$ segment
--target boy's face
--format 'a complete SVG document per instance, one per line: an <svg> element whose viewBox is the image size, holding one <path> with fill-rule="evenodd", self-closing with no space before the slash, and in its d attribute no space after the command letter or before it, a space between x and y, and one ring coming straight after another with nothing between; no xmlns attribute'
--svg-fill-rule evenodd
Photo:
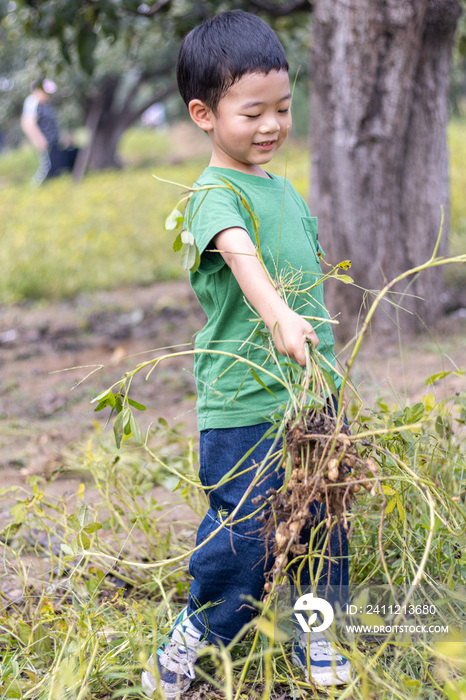
<svg viewBox="0 0 466 700"><path fill-rule="evenodd" d="M212 142L212 157L209 165L233 169L256 175L264 175L260 166L269 162L286 137L291 124L291 114L290 110L291 96L288 72L272 70L268 73L247 73L240 78L220 101L215 115L209 111L208 118L210 128L207 129Z"/></svg>

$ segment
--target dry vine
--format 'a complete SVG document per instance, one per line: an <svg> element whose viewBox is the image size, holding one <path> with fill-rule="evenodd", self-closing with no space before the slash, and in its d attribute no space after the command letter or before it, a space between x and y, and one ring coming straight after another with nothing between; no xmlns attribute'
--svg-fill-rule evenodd
<svg viewBox="0 0 466 700"><path fill-rule="evenodd" d="M316 525L315 517L310 508L313 501L326 505L327 524L328 529L336 522L342 522L344 527L348 529L347 513L352 499L363 487L374 494L374 480L378 467L372 457L362 458L358 451L356 438L349 435L346 426L336 433L337 423L335 418L320 410L312 410L306 415L288 422L285 434L287 461L287 478L282 488L278 490L270 489L264 510L258 519L263 522L262 533L274 558L274 562L265 589L267 593L291 560L307 553L308 545L300 542L301 531ZM264 497L256 499L257 506Z"/></svg>

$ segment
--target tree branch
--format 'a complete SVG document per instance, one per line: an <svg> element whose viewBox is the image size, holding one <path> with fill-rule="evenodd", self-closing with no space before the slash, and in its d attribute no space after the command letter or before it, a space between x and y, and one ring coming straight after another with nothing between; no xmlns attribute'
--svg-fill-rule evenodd
<svg viewBox="0 0 466 700"><path fill-rule="evenodd" d="M126 97L125 103L130 104L143 84L160 77L169 75L174 68L175 62L171 61L151 70L147 70L141 73L138 80L136 80Z"/></svg>
<svg viewBox="0 0 466 700"><path fill-rule="evenodd" d="M141 77L143 81L152 80L169 74L173 71L176 64L176 60L172 60L165 63L150 70L146 70L142 73Z"/></svg>
<svg viewBox="0 0 466 700"><path fill-rule="evenodd" d="M153 4L147 11L148 12L141 13L139 14L144 14L144 16L152 17L153 16L167 5L168 5L171 0L159 0Z"/></svg>
<svg viewBox="0 0 466 700"><path fill-rule="evenodd" d="M161 102L176 91L177 87L176 83L173 83L149 98L146 102L137 109L131 112L128 111L125 117L125 123L128 128L132 124L142 115L144 111L150 107L153 104L157 102Z"/></svg>
<svg viewBox="0 0 466 700"><path fill-rule="evenodd" d="M159 0L147 9L133 8L123 8L123 13L136 16L147 18L153 17L153 16L167 8L171 1L172 0Z"/></svg>
<svg viewBox="0 0 466 700"><path fill-rule="evenodd" d="M308 12L312 12L313 8L313 4L312 0L290 0L284 5L278 5L268 0L250 0L250 4L258 9L266 12L273 17L280 17L288 15L296 11Z"/></svg>

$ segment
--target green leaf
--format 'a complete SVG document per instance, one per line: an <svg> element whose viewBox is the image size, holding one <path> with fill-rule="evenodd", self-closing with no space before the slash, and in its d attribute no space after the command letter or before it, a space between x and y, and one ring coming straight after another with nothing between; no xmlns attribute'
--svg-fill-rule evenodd
<svg viewBox="0 0 466 700"><path fill-rule="evenodd" d="M88 524L82 529L87 533L92 534L102 528L101 524L97 522L92 522Z"/></svg>
<svg viewBox="0 0 466 700"><path fill-rule="evenodd" d="M181 211L176 207L175 207L165 221L164 226L165 230L175 230L179 225L183 223L184 217Z"/></svg>
<svg viewBox="0 0 466 700"><path fill-rule="evenodd" d="M270 389L261 379L257 373L253 368L250 368L250 370L251 374L257 383L270 394L278 401L278 399L275 395Z"/></svg>
<svg viewBox="0 0 466 700"><path fill-rule="evenodd" d="M87 74L91 75L93 72L95 64L94 57L94 53L97 43L97 38L92 27L88 24L84 23L79 28L77 35L77 47L80 65Z"/></svg>
<svg viewBox="0 0 466 700"><path fill-rule="evenodd" d="M115 421L113 429L116 445L118 449L120 448L123 435L123 430L124 416L123 412L120 412L117 417Z"/></svg>
<svg viewBox="0 0 466 700"><path fill-rule="evenodd" d="M17 632L21 640L22 641L26 644L28 644L30 640L31 630L31 628L24 621L20 621L17 627Z"/></svg>
<svg viewBox="0 0 466 700"><path fill-rule="evenodd" d="M64 543L61 543L60 547L64 554L69 557L73 557L77 554L76 553L70 546Z"/></svg>
<svg viewBox="0 0 466 700"><path fill-rule="evenodd" d="M435 383L435 382L445 378L450 375L463 376L464 374L464 368L461 368L457 370L453 370L443 371L438 373L431 376L425 380L425 384L427 385Z"/></svg>
<svg viewBox="0 0 466 700"><path fill-rule="evenodd" d="M81 523L80 523L78 518L75 514L71 514L67 519L68 524L72 529L77 531L81 529Z"/></svg>
<svg viewBox="0 0 466 700"><path fill-rule="evenodd" d="M78 515L79 522L81 527L83 527L88 523L89 517L89 509L87 505L86 504L82 504L79 510Z"/></svg>
<svg viewBox="0 0 466 700"><path fill-rule="evenodd" d="M438 415L435 422L435 430L437 434L438 434L440 438L444 438L445 434L445 428L444 423L442 417Z"/></svg>
<svg viewBox="0 0 466 700"><path fill-rule="evenodd" d="M411 407L408 412L407 417L407 423L415 423L419 421L423 416L425 412L425 408L423 403L417 403Z"/></svg>
<svg viewBox="0 0 466 700"><path fill-rule="evenodd" d="M108 399L109 392L110 393L112 393L111 390L106 389L98 395L91 400L91 403L99 402L103 400L104 399Z"/></svg>
<svg viewBox="0 0 466 700"><path fill-rule="evenodd" d="M103 410L107 407L110 406L110 403L108 399L104 399L106 400L100 402L94 409L94 412L99 412Z"/></svg>
<svg viewBox="0 0 466 700"><path fill-rule="evenodd" d="M181 240L183 244L194 245L195 245L195 240L194 235L187 229L181 232Z"/></svg>
<svg viewBox="0 0 466 700"><path fill-rule="evenodd" d="M195 260L194 265L190 268L191 273L195 273L197 270L200 264L200 260L201 261L199 252L197 247L196 245L195 252L196 250L195 256Z"/></svg>
<svg viewBox="0 0 466 700"><path fill-rule="evenodd" d="M182 239L182 233L180 232L175 239L173 243L173 251L178 253L181 249L183 244Z"/></svg>
<svg viewBox="0 0 466 700"><path fill-rule="evenodd" d="M15 505L11 508L10 513L13 519L14 524L19 524L23 523L26 519L28 510L26 501L20 501Z"/></svg>
<svg viewBox="0 0 466 700"><path fill-rule="evenodd" d="M196 266L197 258L199 254L197 247L195 244L184 243L182 247L181 254L181 262L183 269L195 271L193 268Z"/></svg>
<svg viewBox="0 0 466 700"><path fill-rule="evenodd" d="M90 548L91 541L87 534L83 531L82 530L79 534L78 532L77 541L79 546L86 550Z"/></svg>
<svg viewBox="0 0 466 700"><path fill-rule="evenodd" d="M89 569L89 573L93 575L100 581L101 581L105 578L105 574L102 570L95 566L90 566Z"/></svg>
<svg viewBox="0 0 466 700"><path fill-rule="evenodd" d="M406 512L405 510L399 494L396 494L397 509L401 520L403 522L407 521L406 520Z"/></svg>
<svg viewBox="0 0 466 700"><path fill-rule="evenodd" d="M388 503L385 509L385 514L388 514L393 511L393 510L397 504L397 500L396 497L394 498L392 498Z"/></svg>
<svg viewBox="0 0 466 700"><path fill-rule="evenodd" d="M131 415L130 422L130 427L133 437L137 442L141 442L141 432L138 424L133 415Z"/></svg>
<svg viewBox="0 0 466 700"><path fill-rule="evenodd" d="M51 651L52 647L52 641L50 635L47 634L45 628L43 624L39 624L34 631L34 641L32 645L34 651L38 656L43 656Z"/></svg>
<svg viewBox="0 0 466 700"><path fill-rule="evenodd" d="M336 278L346 284L350 284L354 282L354 281L349 275L335 274Z"/></svg>
<svg viewBox="0 0 466 700"><path fill-rule="evenodd" d="M141 411L145 411L146 410L146 406L132 399L128 398L127 400L130 405L137 409Z"/></svg>

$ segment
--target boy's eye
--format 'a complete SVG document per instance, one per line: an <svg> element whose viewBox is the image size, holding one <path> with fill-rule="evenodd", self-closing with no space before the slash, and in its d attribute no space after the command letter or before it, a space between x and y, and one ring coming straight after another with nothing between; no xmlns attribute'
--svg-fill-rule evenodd
<svg viewBox="0 0 466 700"><path fill-rule="evenodd" d="M259 114L255 115L251 115L247 114L248 115L243 115L250 119L255 119L259 117L260 116Z"/></svg>
<svg viewBox="0 0 466 700"><path fill-rule="evenodd" d="M278 110L279 113L288 113L289 111L289 107L284 109Z"/></svg>

